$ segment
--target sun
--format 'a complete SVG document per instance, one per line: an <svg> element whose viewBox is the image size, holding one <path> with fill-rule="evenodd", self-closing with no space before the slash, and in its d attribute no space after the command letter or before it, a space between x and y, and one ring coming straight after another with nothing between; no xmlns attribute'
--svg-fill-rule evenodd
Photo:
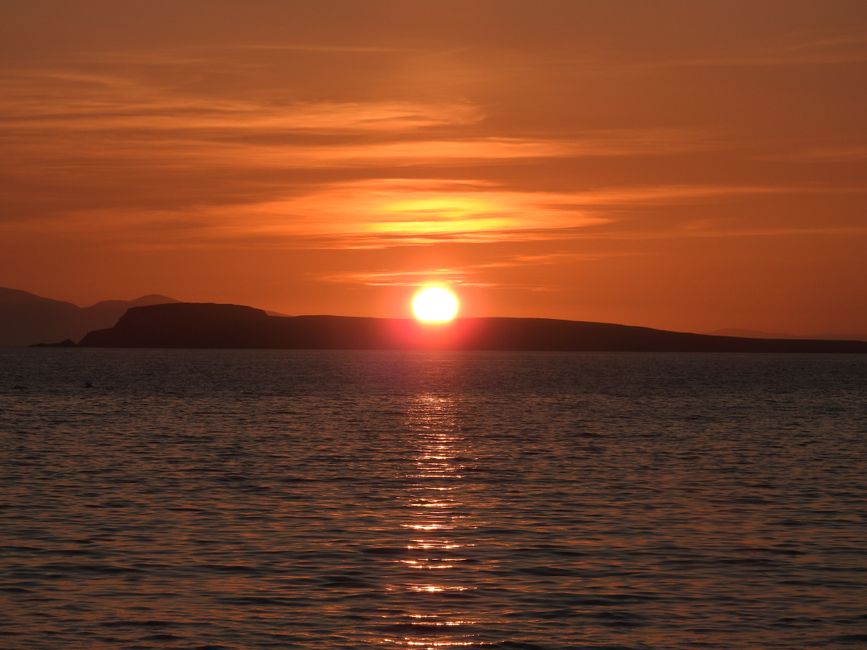
<svg viewBox="0 0 867 650"><path fill-rule="evenodd" d="M413 297L411 302L412 312L417 320L424 323L447 323L453 320L459 311L460 303L456 294L451 290L442 286L427 286L418 290Z"/></svg>

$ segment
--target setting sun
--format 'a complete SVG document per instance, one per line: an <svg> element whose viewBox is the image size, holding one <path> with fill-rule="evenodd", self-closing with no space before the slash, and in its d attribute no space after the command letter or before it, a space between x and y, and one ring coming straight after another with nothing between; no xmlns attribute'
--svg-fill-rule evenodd
<svg viewBox="0 0 867 650"><path fill-rule="evenodd" d="M457 295L449 289L441 286L428 286L418 290L411 301L412 312L417 320L427 323L444 323L452 321L458 313L460 304Z"/></svg>

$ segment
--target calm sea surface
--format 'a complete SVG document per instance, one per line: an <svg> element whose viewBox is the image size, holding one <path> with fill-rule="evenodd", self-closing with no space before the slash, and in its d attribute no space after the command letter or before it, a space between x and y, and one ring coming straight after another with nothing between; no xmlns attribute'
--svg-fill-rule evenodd
<svg viewBox="0 0 867 650"><path fill-rule="evenodd" d="M867 358L856 356L232 351L0 350L0 648L458 648L867 648Z"/></svg>

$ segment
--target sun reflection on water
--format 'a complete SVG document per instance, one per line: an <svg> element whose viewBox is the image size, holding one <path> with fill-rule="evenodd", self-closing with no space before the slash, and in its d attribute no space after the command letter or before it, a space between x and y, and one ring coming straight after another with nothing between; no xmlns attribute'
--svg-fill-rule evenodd
<svg viewBox="0 0 867 650"><path fill-rule="evenodd" d="M467 506L464 474L473 457L469 441L461 434L455 398L439 395L420 395L411 401L407 416L409 443L415 446L411 466L405 477L405 490L398 496L405 519L398 524L400 528L417 534L405 542L406 557L394 562L406 571L403 582L388 587L388 591L406 594L405 608L388 616L388 623L404 633L380 639L382 643L397 646L428 649L487 645L472 631L477 622L456 610L455 596L471 594L476 588L467 569L474 544L469 540L475 527L473 510ZM412 579L417 572L419 580Z"/></svg>

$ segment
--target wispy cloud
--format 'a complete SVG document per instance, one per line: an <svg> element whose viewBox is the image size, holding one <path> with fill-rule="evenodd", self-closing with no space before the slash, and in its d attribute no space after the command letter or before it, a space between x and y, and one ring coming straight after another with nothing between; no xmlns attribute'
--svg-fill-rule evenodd
<svg viewBox="0 0 867 650"><path fill-rule="evenodd" d="M787 152L774 153L758 156L757 159L784 162L815 163L833 163L837 162L846 163L867 160L867 145L859 145L847 145L812 147L797 149Z"/></svg>
<svg viewBox="0 0 867 650"><path fill-rule="evenodd" d="M446 267L430 267L408 270L389 270L357 271L338 273L327 272L315 274L317 280L330 283L349 284L377 287L412 287L431 282L438 282L467 287L500 287L506 284L497 273L504 269L536 267L554 265L577 261L595 261L624 255L624 253L614 252L602 253L555 252L546 254L526 255L512 255L501 258L496 261L462 264ZM531 288L535 285L520 282L521 287ZM515 282L508 285L516 286Z"/></svg>
<svg viewBox="0 0 867 650"><path fill-rule="evenodd" d="M567 196L555 193L510 191L489 182L445 179L373 179L369 180L329 184L307 194L245 206L240 210L246 217L242 223L237 218L239 205L208 210L205 218L213 235L231 237L248 234L286 239L293 237L331 237L339 247L382 247L436 243L440 241L490 241L495 238L529 236L534 232L564 227L575 228L604 223L607 219L575 210L565 210L563 206Z"/></svg>
<svg viewBox="0 0 867 650"><path fill-rule="evenodd" d="M215 97L152 84L139 78L70 70L34 70L19 71L0 78L0 118L5 123L2 139L5 150L19 162L18 174L26 173L28 166L41 174L56 169L103 169L108 180L120 169L161 168L168 173L184 168L249 170L340 169L481 164L494 165L520 160L671 155L717 147L712 135L701 130L665 128L596 129L545 136L520 134L500 135L490 133L484 108L469 101L301 101L264 97Z"/></svg>
<svg viewBox="0 0 867 650"><path fill-rule="evenodd" d="M127 130L137 133L145 131L177 131L192 139L201 131L219 131L223 137L233 131L360 133L385 131L391 133L444 125L461 125L477 123L484 117L479 108L465 102L416 102L382 101L348 102L319 101L295 102L221 98L177 92L128 78L88 73L38 70L18 73L0 78L0 113L9 128L18 130L109 131Z"/></svg>
<svg viewBox="0 0 867 650"><path fill-rule="evenodd" d="M627 186L578 191L520 191L490 181L459 179L381 178L322 184L306 192L269 199L213 205L190 206L184 209L79 211L66 214L56 227L109 239L116 244L133 241L146 246L162 245L174 248L205 245L243 248L374 249L441 244L480 244L534 242L587 238L612 239L713 236L717 232L739 232L731 223L724 227L694 217L670 220L654 226L632 219L619 226L627 214L653 209L656 213L668 206L693 206L754 195L794 195L798 193L832 191L824 188L724 185ZM747 231L759 232L759 225Z"/></svg>
<svg viewBox="0 0 867 650"><path fill-rule="evenodd" d="M855 63L867 61L867 33L851 33L818 37L806 34L792 35L787 40L768 41L759 46L746 47L709 56L700 56L681 59L672 59L654 62L650 61L645 64L654 67L764 67L814 65L829 65Z"/></svg>
<svg viewBox="0 0 867 650"><path fill-rule="evenodd" d="M0 79L0 116L6 123L1 142L18 165L7 172L13 200L17 185L52 176L68 191L61 205L40 199L27 190L30 206L43 205L50 218L63 217L59 228L150 245L172 233L165 246L229 245L253 247L378 249L450 243L526 242L577 238L620 222L626 210L700 204L750 196L849 190L770 183L704 182L527 190L484 179L497 167L508 163L683 155L721 146L711 131L693 128L620 128L542 131L548 135L520 133L497 135L484 107L471 101L414 100L290 101L269 96L215 97L118 74L42 69L15 72ZM803 153L814 159L861 159L862 147ZM185 179L219 179L185 193ZM297 172L320 175L314 180L294 180ZM16 214L32 219L40 214Z"/></svg>

